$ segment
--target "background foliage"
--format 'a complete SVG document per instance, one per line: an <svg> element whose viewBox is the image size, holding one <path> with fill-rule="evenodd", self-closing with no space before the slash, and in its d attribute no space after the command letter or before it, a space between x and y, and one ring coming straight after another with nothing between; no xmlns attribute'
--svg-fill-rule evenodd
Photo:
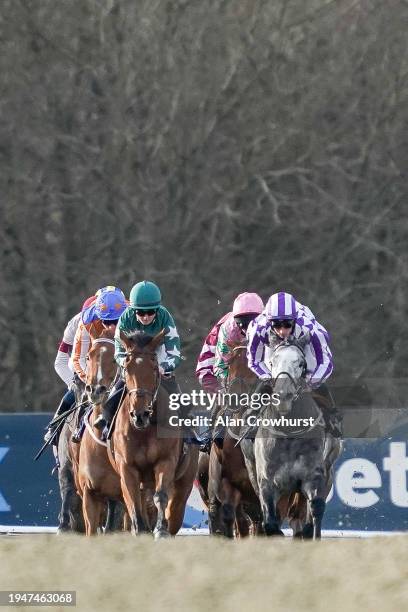
<svg viewBox="0 0 408 612"><path fill-rule="evenodd" d="M264 299L277 290L288 290L310 307L331 333L338 380L405 377L408 351L406 280L408 276L406 200L407 136L407 1L400 0L141 0L3 0L0 12L0 193L0 320L3 328L0 349L0 397L2 410L52 410L63 388L52 368L58 341L69 318L75 314L86 297L105 284L116 284L128 293L132 285L145 277L161 285L165 304L173 313L183 340L183 377L191 375L203 338L214 321L229 309L234 298L241 290L258 291Z"/></svg>

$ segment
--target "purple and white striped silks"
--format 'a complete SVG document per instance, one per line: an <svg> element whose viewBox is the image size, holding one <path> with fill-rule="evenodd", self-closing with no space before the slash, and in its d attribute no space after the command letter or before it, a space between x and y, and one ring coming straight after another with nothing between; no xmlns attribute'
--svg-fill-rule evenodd
<svg viewBox="0 0 408 612"><path fill-rule="evenodd" d="M293 334L297 339L309 332L310 339L305 348L305 354L307 367L306 382L312 387L318 387L330 376L333 370L333 360L331 351L328 345L329 335L326 329L317 321L309 308L296 301L291 295L282 292L272 296L268 301L263 313L250 323L247 334L248 342L247 354L249 367L254 371L259 378L270 378L270 371L265 362L265 347L269 345L269 340L272 318L292 318L296 320Z"/></svg>

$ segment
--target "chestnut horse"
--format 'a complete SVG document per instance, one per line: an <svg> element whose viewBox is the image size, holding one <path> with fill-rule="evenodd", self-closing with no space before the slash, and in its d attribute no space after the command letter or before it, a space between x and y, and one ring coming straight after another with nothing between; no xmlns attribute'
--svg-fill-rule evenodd
<svg viewBox="0 0 408 612"><path fill-rule="evenodd" d="M121 502L122 498L120 480L109 460L107 452L107 443L101 439L101 433L92 426L100 412L119 373L118 367L114 359L114 334L115 330L113 326L105 329L99 337L91 337L91 347L86 357L87 363L85 392L94 409L89 416L85 416L86 427L80 444L77 477L78 489L82 498L83 512L87 536L96 534L102 522L108 502L113 500ZM107 530L112 530L113 511L114 504L110 503L109 508L107 526Z"/></svg>
<svg viewBox="0 0 408 612"><path fill-rule="evenodd" d="M261 528L261 507L250 480L240 446L236 444L236 439L231 436L230 428L226 429L222 449L214 443L211 449L209 463L209 478L208 487L210 531L216 533L221 522L223 528L224 536L232 538L234 534L234 523L236 523L238 534L243 537L249 534L248 521L244 518L247 514L252 524L253 534L259 533ZM247 366L246 346L239 345L233 348L233 355L230 361L227 382L227 389L229 393L237 393L238 397L241 393L249 393L256 376ZM224 413L219 411L217 419L231 414L228 409Z"/></svg>
<svg viewBox="0 0 408 612"><path fill-rule="evenodd" d="M146 517L141 489L154 491L153 499L157 510L157 519L154 529L155 539L176 534L182 525L186 503L191 492L198 465L198 448L183 444L182 428L169 425L169 416L174 415L169 409L169 394L160 383L160 376L156 351L164 339L168 329L164 329L155 336L139 331L129 336L121 333L121 340L126 349L126 356L124 370L127 393L117 412L114 429L110 439L109 452L112 464L120 476L123 497L131 520L134 534L150 531L146 521Z"/></svg>

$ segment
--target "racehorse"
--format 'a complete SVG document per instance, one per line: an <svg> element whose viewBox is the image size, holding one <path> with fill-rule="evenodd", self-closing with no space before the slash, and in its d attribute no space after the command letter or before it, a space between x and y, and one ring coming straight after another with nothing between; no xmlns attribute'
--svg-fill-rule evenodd
<svg viewBox="0 0 408 612"><path fill-rule="evenodd" d="M107 452L107 443L101 439L101 433L93 427L93 423L101 411L116 380L119 373L118 367L114 359L114 327L108 327L97 337L91 336L91 346L86 358L87 362L85 391L89 401L93 408L91 414L85 414L84 418L86 427L80 445L78 463L77 481L83 504L83 512L87 536L96 534L103 521L107 502L108 508L106 531L113 531L115 501L122 502L120 479L110 463Z"/></svg>
<svg viewBox="0 0 408 612"><path fill-rule="evenodd" d="M73 432L75 428L75 412L72 412L66 419L61 429L58 439L57 447L58 463L58 476L61 499L61 507L59 515L59 522L57 534L70 531L81 533L85 531L82 509L82 500L78 493L75 480L71 438ZM75 400L77 406L81 405L83 392L83 384L79 382L74 386Z"/></svg>
<svg viewBox="0 0 408 612"><path fill-rule="evenodd" d="M258 426L254 443L247 441L241 443L252 482L258 494L262 509L265 531L267 535L284 535L280 529L283 519L288 518L298 522L302 527L301 535L320 540L322 521L325 509L325 501L330 490L333 464L340 451L340 446L330 434L326 434L321 411L312 398L310 393L305 393L305 383L306 361L303 349L310 338L306 335L299 339L280 342L277 338L271 349L271 364L272 384L266 383L266 389L278 395L279 405L271 403L260 410L257 416ZM288 419L282 426L270 420L281 417Z"/></svg>
<svg viewBox="0 0 408 612"><path fill-rule="evenodd" d="M236 437L232 436L231 428L226 427L222 448L219 444L213 443L210 454L209 468L208 496L210 529L212 533L216 533L222 523L224 536L231 538L234 536L234 525L239 536L244 537L249 534L249 523L252 522L252 529L254 534L260 533L261 527L261 515L260 504L249 478L241 448L236 443ZM230 361L226 386L226 391L236 393L238 397L243 393L249 393L256 376L247 366L246 346L238 345L233 348L233 355ZM228 408L218 412L218 418L233 416Z"/></svg>
<svg viewBox="0 0 408 612"><path fill-rule="evenodd" d="M134 535L149 531L141 490L154 490L153 500L157 510L157 520L153 530L155 539L176 535L182 524L186 503L192 488L197 469L198 457L198 449L189 445L183 445L182 428L169 425L169 417L173 414L169 409L169 395L161 384L156 350L162 343L167 330L163 329L155 337L140 331L128 336L121 332L121 340L126 349L124 371L127 393L118 410L113 431L110 440L109 452L112 464L120 476L122 492L131 521Z"/></svg>

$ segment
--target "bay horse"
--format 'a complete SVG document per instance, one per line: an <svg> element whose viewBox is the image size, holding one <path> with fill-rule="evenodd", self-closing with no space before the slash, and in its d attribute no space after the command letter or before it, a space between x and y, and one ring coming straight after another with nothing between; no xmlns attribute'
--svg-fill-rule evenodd
<svg viewBox="0 0 408 612"><path fill-rule="evenodd" d="M299 532L294 534L320 540L322 521L325 509L325 502L331 486L333 464L340 451L340 443L326 432L321 411L310 394L304 392L306 387L304 380L306 369L306 362L304 348L309 339L309 334L299 339L289 339L283 342L276 339L272 341L270 361L272 381L270 389L279 395L279 406L269 404L258 413L259 421L254 442L246 441L241 443L253 485L260 499L266 535L282 535L281 526L284 519L288 518L298 523ZM271 425L273 418L278 418L283 416L287 419L306 419L300 422L288 420L285 426Z"/></svg>
<svg viewBox="0 0 408 612"><path fill-rule="evenodd" d="M123 502L119 477L109 461L107 450L107 443L103 441L101 432L93 427L94 422L100 413L112 387L116 381L119 374L119 369L114 358L114 326L109 326L98 336L91 335L91 346L86 357L87 365L86 372L85 391L89 401L93 408L91 413L84 416L86 426L80 443L77 474L78 489L82 498L83 512L87 537L96 534L102 523L107 509L106 531L112 531L114 526L115 502Z"/></svg>
<svg viewBox="0 0 408 612"><path fill-rule="evenodd" d="M222 525L224 535L229 538L234 537L234 524L239 537L249 536L249 526L252 522L252 530L255 535L261 532L261 521L262 517L259 501L250 480L240 446L236 444L236 437L231 436L231 429L227 427L225 433L222 447L213 442L210 453L209 466L208 496L210 529L211 533L217 533ZM237 345L232 348L233 355L229 363L226 390L230 393L249 393L256 378L255 374L247 367L246 345ZM232 416L228 409L223 414ZM221 410L216 418L220 418L223 411Z"/></svg>
<svg viewBox="0 0 408 612"><path fill-rule="evenodd" d="M182 525L186 503L191 492L198 465L198 448L183 444L182 428L169 425L169 416L175 414L169 410L169 395L161 383L156 351L163 342L168 329L164 329L155 336L138 331L128 336L121 331L120 338L126 350L124 371L127 393L118 410L113 431L110 438L109 453L112 464L120 477L123 496L135 535L149 531L143 501L142 490L154 491L153 500L157 510L157 520L153 531L155 539L166 537L177 533Z"/></svg>

